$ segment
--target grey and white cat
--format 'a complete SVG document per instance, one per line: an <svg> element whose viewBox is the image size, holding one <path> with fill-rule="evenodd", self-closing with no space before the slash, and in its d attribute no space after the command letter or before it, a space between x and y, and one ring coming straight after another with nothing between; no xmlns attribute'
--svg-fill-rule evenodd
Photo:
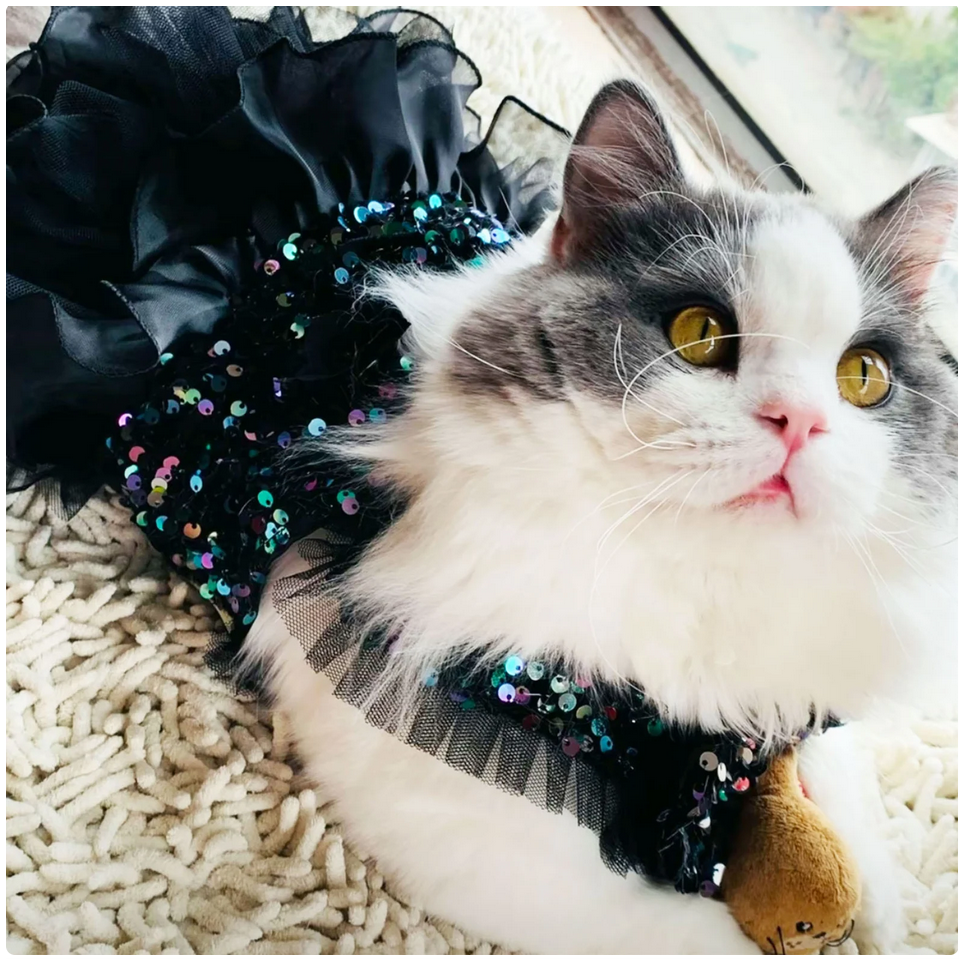
<svg viewBox="0 0 964 964"><path fill-rule="evenodd" d="M343 587L359 608L397 630L399 671L418 669L468 641L532 657L551 647L598 678L635 680L674 718L710 727L761 726L776 736L806 724L812 706L857 716L931 655L954 650L955 629L956 373L924 318L926 288L956 214L956 184L950 172L929 171L859 222L836 218L811 198L732 188L698 189L685 178L663 121L646 95L630 83L616 83L599 93L579 130L566 169L561 214L547 231L480 268L446 277L414 272L381 277L379 291L407 316L419 374L405 415L360 434L354 449L407 495L407 510L363 556ZM367 724L356 709L333 697L327 677L307 671L303 651L267 601L246 645L249 658L266 665L277 706L289 715L306 773L329 795L350 839L378 860L398 891L439 917L514 949L560 953L755 952L723 905L608 871L600 859L597 839L568 815L553 815L463 773ZM860 767L846 727L806 743L800 767L809 792L852 846L865 878L857 934L865 946L886 950L900 938L896 877L858 789ZM290 552L272 578L305 566Z"/></svg>

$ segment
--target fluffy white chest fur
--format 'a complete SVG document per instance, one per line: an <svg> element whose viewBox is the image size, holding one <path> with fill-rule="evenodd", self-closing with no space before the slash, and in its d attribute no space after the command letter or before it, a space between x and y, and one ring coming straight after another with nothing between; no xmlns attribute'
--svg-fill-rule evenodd
<svg viewBox="0 0 964 964"><path fill-rule="evenodd" d="M362 615L396 633L394 668L414 685L422 669L484 644L494 655L559 656L593 679L634 680L669 718L770 736L802 728L814 709L852 716L954 646L954 526L956 385L918 314L922 269L946 219L946 185L935 176L857 225L840 225L803 200L685 192L671 144L647 100L626 85L612 85L589 110L567 170L562 216L550 231L480 269L442 277L417 273L381 277L376 288L411 322L408 347L419 369L407 410L394 422L329 441L407 498L405 512L366 552L343 587ZM306 660L271 603L270 584L245 655L266 669L272 695L289 717L308 773L329 794L353 838L379 861L408 897L447 919L518 949L536 952L736 952L753 950L722 905L607 871L591 832L462 773L370 726ZM845 731L809 740L801 764L808 790L853 847L866 878L858 934L882 950L895 936L895 885L856 788L860 770ZM306 565L291 551L272 572L272 582ZM697 336L680 341L696 305ZM908 210L920 211L923 226L908 226Z"/></svg>

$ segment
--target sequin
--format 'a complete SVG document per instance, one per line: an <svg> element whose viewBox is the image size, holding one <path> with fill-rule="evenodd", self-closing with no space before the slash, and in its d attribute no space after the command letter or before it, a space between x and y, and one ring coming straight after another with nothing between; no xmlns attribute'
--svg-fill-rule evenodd
<svg viewBox="0 0 964 964"><path fill-rule="evenodd" d="M561 675L555 675L550 682L550 687L553 692L558 694L568 691L570 687L570 683L568 679Z"/></svg>
<svg viewBox="0 0 964 964"><path fill-rule="evenodd" d="M235 364L226 366L226 372L229 376L234 377L238 377L242 375L243 371L243 367Z"/></svg>
<svg viewBox="0 0 964 964"><path fill-rule="evenodd" d="M429 205L431 209L438 209L442 207L443 202L441 197L437 194L431 194L428 199Z"/></svg>
<svg viewBox="0 0 964 964"><path fill-rule="evenodd" d="M361 409L353 409L348 416L348 421L350 425L357 426L366 421L366 415Z"/></svg>
<svg viewBox="0 0 964 964"><path fill-rule="evenodd" d="M373 200L368 203L368 209L371 213L378 214L384 213L386 211L386 207L381 203L377 201Z"/></svg>
<svg viewBox="0 0 964 964"><path fill-rule="evenodd" d="M572 711L576 708L577 700L575 696L569 692L560 696L559 705L560 710L567 713Z"/></svg>
<svg viewBox="0 0 964 964"><path fill-rule="evenodd" d="M140 455L144 454L146 450L140 446L134 446L128 451L128 456L132 462L137 462L140 456Z"/></svg>
<svg viewBox="0 0 964 964"><path fill-rule="evenodd" d="M717 768L717 778L722 782L726 780L728 773L725 764L721 762Z"/></svg>
<svg viewBox="0 0 964 964"><path fill-rule="evenodd" d="M231 414L239 417L244 415L248 412L247 406L243 401L238 400L231 402L230 410Z"/></svg>
<svg viewBox="0 0 964 964"><path fill-rule="evenodd" d="M175 467L180 465L180 459L175 456L169 456L162 460L162 465L167 468Z"/></svg>
<svg viewBox="0 0 964 964"><path fill-rule="evenodd" d="M264 264L263 269L266 275L270 276L275 274L280 269L280 263L273 259L269 259Z"/></svg>
<svg viewBox="0 0 964 964"><path fill-rule="evenodd" d="M586 719L592 716L593 712L593 708L589 704L584 704L577 709L576 714L577 719Z"/></svg>
<svg viewBox="0 0 964 964"><path fill-rule="evenodd" d="M135 518L136 524L142 527L146 527L147 523L147 515L146 511L141 511L136 514Z"/></svg>
<svg viewBox="0 0 964 964"><path fill-rule="evenodd" d="M412 359L407 356L402 356L400 359L400 367L405 371L410 371L414 367Z"/></svg>
<svg viewBox="0 0 964 964"><path fill-rule="evenodd" d="M368 414L369 419L376 424L385 422L387 420L387 416L385 410L380 408L372 408Z"/></svg>
<svg viewBox="0 0 964 964"><path fill-rule="evenodd" d="M422 680L423 684L428 687L433 687L437 685L439 677L438 674L438 670L434 668L429 668L423 673Z"/></svg>
<svg viewBox="0 0 964 964"><path fill-rule="evenodd" d="M228 416L224 418L223 423L222 422L224 428L227 429L234 427L236 424L236 419L232 416Z"/></svg>
<svg viewBox="0 0 964 964"><path fill-rule="evenodd" d="M525 686L516 686L515 702L521 705L526 705L530 701L531 695L530 691Z"/></svg>
<svg viewBox="0 0 964 964"><path fill-rule="evenodd" d="M196 389L190 389L184 393L184 401L190 405L196 405L201 399L201 393Z"/></svg>
<svg viewBox="0 0 964 964"><path fill-rule="evenodd" d="M283 292L278 294L275 300L280 307L290 307L293 298L295 297L293 292Z"/></svg>
<svg viewBox="0 0 964 964"><path fill-rule="evenodd" d="M153 491L165 492L168 487L168 483L165 478L158 476L153 479L151 485Z"/></svg>
<svg viewBox="0 0 964 964"><path fill-rule="evenodd" d="M214 405L212 401L208 399L202 399L198 402L197 409L201 415L208 416L214 412Z"/></svg>
<svg viewBox="0 0 964 964"><path fill-rule="evenodd" d="M210 552L201 554L201 565L204 569L211 570L214 566L214 555Z"/></svg>
<svg viewBox="0 0 964 964"><path fill-rule="evenodd" d="M600 752L610 752L613 748L613 740L608 736L601 736L599 743Z"/></svg>
<svg viewBox="0 0 964 964"><path fill-rule="evenodd" d="M169 352L164 352L159 357L159 361L161 365L165 365L173 359L173 354Z"/></svg>
<svg viewBox="0 0 964 964"><path fill-rule="evenodd" d="M607 733L607 725L602 719L597 717L598 718L593 719L590 727L593 733L598 736L601 736Z"/></svg>
<svg viewBox="0 0 964 964"><path fill-rule="evenodd" d="M323 434L327 428L327 424L322 418L314 418L309 423L307 427L308 433L312 436L317 437Z"/></svg>
<svg viewBox="0 0 964 964"><path fill-rule="evenodd" d="M201 476L198 474L193 474L190 479L190 487L193 492L197 493L201 491L203 487L203 482Z"/></svg>
<svg viewBox="0 0 964 964"><path fill-rule="evenodd" d="M133 474L129 476L128 475L126 485L130 491L138 491L142 486L142 481L139 475Z"/></svg>
<svg viewBox="0 0 964 964"><path fill-rule="evenodd" d="M500 701L507 703L514 701L516 693L516 687L509 683L504 683L499 686L497 693Z"/></svg>
<svg viewBox="0 0 964 964"><path fill-rule="evenodd" d="M268 490L261 490L258 494L258 501L263 507L269 508L273 505L274 499L272 493Z"/></svg>
<svg viewBox="0 0 964 964"><path fill-rule="evenodd" d="M192 523L186 523L183 528L183 534L189 539L197 539L201 534L201 528L199 525Z"/></svg>
<svg viewBox="0 0 964 964"><path fill-rule="evenodd" d="M418 221L425 221L428 217L428 208L424 201L417 201L412 205L411 209L413 217Z"/></svg>
<svg viewBox="0 0 964 964"><path fill-rule="evenodd" d="M296 339L300 339L304 336L305 332L304 326L299 323L300 322L295 321L290 325L290 329L294 334Z"/></svg>
<svg viewBox="0 0 964 964"><path fill-rule="evenodd" d="M526 668L526 673L530 680L537 681L543 678L545 671L545 667L543 663L539 661L530 661Z"/></svg>
<svg viewBox="0 0 964 964"><path fill-rule="evenodd" d="M273 513L273 520L280 525L285 525L289 520L288 513L281 509L276 509Z"/></svg>
<svg viewBox="0 0 964 964"><path fill-rule="evenodd" d="M504 665L506 673L510 676L517 676L522 673L525 667L525 661L519 656L512 655L505 660Z"/></svg>
<svg viewBox="0 0 964 964"><path fill-rule="evenodd" d="M492 242L496 244L506 244L510 239L510 235L504 230L500 228L492 230L491 234Z"/></svg>
<svg viewBox="0 0 964 964"><path fill-rule="evenodd" d="M295 244L289 242L283 246L282 251L283 256L288 260L292 261L296 259L299 253L298 248Z"/></svg>
<svg viewBox="0 0 964 964"><path fill-rule="evenodd" d="M741 793L749 789L750 785L749 779L745 777L741 777L733 782L733 788L736 792Z"/></svg>
<svg viewBox="0 0 964 964"><path fill-rule="evenodd" d="M561 749L567 756L572 757L577 756L581 749L580 743L575 737L567 736L561 740Z"/></svg>
<svg viewBox="0 0 964 964"><path fill-rule="evenodd" d="M211 386L214 391L219 393L224 391L227 386L227 381L223 376L215 375L211 375L210 378Z"/></svg>
<svg viewBox="0 0 964 964"><path fill-rule="evenodd" d="M348 515L354 515L359 511L360 505L356 498L347 498L340 504L343 512Z"/></svg>
<svg viewBox="0 0 964 964"><path fill-rule="evenodd" d="M348 283L350 276L348 270L343 267L335 268L334 275L335 281L339 284L343 285Z"/></svg>
<svg viewBox="0 0 964 964"><path fill-rule="evenodd" d="M214 344L213 349L215 355L220 356L227 354L231 349L230 343L225 340L219 340Z"/></svg>
<svg viewBox="0 0 964 964"><path fill-rule="evenodd" d="M719 763L719 760L716 754L711 751L707 751L700 755L699 762L700 766L703 770L710 771L715 770Z"/></svg>
<svg viewBox="0 0 964 964"><path fill-rule="evenodd" d="M127 426L132 420L134 416L130 413L125 413L118 417L118 425L122 427Z"/></svg>
<svg viewBox="0 0 964 964"><path fill-rule="evenodd" d="M355 220L360 224L365 222L368 218L370 213L367 207L357 206L353 212Z"/></svg>
<svg viewBox="0 0 964 964"><path fill-rule="evenodd" d="M652 718L647 724L647 732L652 736L657 736L661 735L664 729L664 726L661 720L657 718Z"/></svg>

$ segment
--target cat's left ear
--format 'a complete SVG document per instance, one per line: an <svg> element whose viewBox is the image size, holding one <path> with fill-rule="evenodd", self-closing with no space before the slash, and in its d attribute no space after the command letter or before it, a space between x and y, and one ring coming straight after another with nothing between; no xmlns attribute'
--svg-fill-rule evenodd
<svg viewBox="0 0 964 964"><path fill-rule="evenodd" d="M639 200L646 192L668 188L679 190L683 177L677 153L662 115L653 98L633 81L621 80L606 85L593 99L574 138L564 173L562 209L554 231L551 249L556 260L569 261L590 247L603 222L613 210Z"/></svg>
<svg viewBox="0 0 964 964"><path fill-rule="evenodd" d="M927 292L936 266L940 263L957 215L958 182L956 172L949 168L935 167L916 177L858 223L858 242L861 253L870 271L896 283L911 303L917 305Z"/></svg>

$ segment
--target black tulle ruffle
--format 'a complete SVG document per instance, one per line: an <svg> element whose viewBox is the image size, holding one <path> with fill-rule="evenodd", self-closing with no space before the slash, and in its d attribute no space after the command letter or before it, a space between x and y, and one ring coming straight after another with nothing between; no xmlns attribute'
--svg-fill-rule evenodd
<svg viewBox="0 0 964 964"><path fill-rule="evenodd" d="M56 7L38 43L7 65L7 219L8 485L28 484L49 473L65 483L64 502L76 505L106 479L96 458L119 412L141 403L160 355L185 334L207 334L226 313L230 297L252 281L252 265L285 234L305 229L340 203L352 205L411 192L451 191L523 232L536 227L550 203L546 170L494 156L466 102L481 81L477 70L441 24L426 15L395 9L361 19L330 10L330 37L314 41L303 17L289 8L274 8L264 23L232 18L225 7L148 7ZM503 103L492 128L527 107L510 98ZM533 114L538 121L565 143L562 130Z"/></svg>

